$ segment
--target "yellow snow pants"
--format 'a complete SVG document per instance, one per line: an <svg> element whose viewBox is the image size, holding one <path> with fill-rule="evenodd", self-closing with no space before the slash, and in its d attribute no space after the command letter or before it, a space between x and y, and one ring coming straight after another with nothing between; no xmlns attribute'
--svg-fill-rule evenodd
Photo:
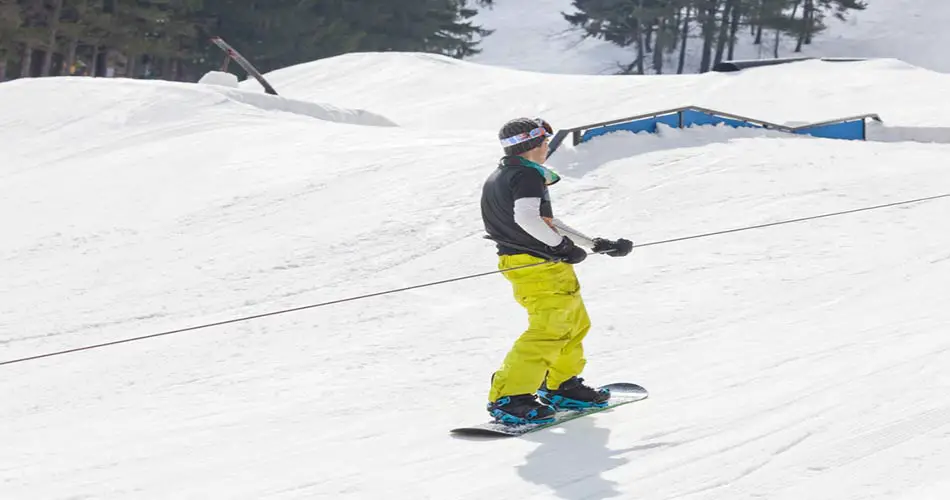
<svg viewBox="0 0 950 500"><path fill-rule="evenodd" d="M590 320L580 294L580 286L572 265L560 262L556 262L502 273L512 284L515 299L528 313L528 328L516 341L500 367L494 374L488 401L494 401L503 396L535 393L545 379L549 388L555 389L564 381L581 373L586 363L583 351L582 342L590 328ZM499 256L499 269L504 269L543 262L545 260L526 254Z"/></svg>

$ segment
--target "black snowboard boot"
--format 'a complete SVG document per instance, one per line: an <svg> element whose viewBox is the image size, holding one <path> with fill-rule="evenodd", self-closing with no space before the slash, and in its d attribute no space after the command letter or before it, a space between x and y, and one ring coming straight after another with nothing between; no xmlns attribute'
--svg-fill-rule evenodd
<svg viewBox="0 0 950 500"><path fill-rule="evenodd" d="M607 406L610 395L609 389L596 389L583 384L583 379L575 376L562 383L556 390L547 389L546 382L538 391L539 400L552 406L557 410L572 410L592 408L601 408Z"/></svg>
<svg viewBox="0 0 950 500"><path fill-rule="evenodd" d="M487 408L490 414L499 422L512 425L554 423L555 409L539 400L532 394L523 394L521 395L506 396L488 404Z"/></svg>

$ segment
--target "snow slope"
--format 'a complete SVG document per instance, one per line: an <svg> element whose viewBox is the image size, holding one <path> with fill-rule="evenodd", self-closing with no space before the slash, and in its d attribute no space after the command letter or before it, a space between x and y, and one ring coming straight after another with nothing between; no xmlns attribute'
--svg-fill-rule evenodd
<svg viewBox="0 0 950 500"><path fill-rule="evenodd" d="M447 428L482 420L489 376L525 323L503 277L492 276L0 367L0 499L111 498L700 499L945 499L950 460L950 340L946 336L950 238L943 229L950 200L943 200L639 249L627 258L592 257L577 267L594 325L587 344L589 382L630 380L650 388L651 399L520 439L490 442L452 439ZM482 238L477 196L497 157L495 130L508 114L547 102L558 120L608 118L673 86L683 100L721 99L765 118L802 119L881 105L905 126L937 124L943 76L882 62L851 66L856 87L836 94L821 86L830 73L814 63L733 75L727 80L649 79L544 76L483 67L484 80L463 81L478 68L431 60L406 69L406 55L363 55L372 75L348 56L285 72L288 97L306 100L303 82L321 82L320 101L386 116L401 127L354 125L208 100L211 89L125 81L23 80L0 84L0 214L0 361L289 308L495 269L494 252ZM840 142L725 129L698 129L653 136L610 135L553 157L566 179L552 190L558 216L587 233L647 242L939 194L950 186L946 144ZM792 79L803 88L784 104L761 84ZM488 100L496 92L525 96L524 104ZM916 89L898 96L881 80ZM588 93L571 99L567 83ZM415 88L428 71L429 92ZM452 83L457 99L440 92Z"/></svg>
<svg viewBox="0 0 950 500"><path fill-rule="evenodd" d="M628 64L636 58L633 49L625 49L601 40L583 39L563 17L562 12L575 12L571 0L534 0L530 2L498 2L494 9L482 9L473 22L496 31L481 42L482 53L471 58L472 62L533 71L580 74L614 74L617 70L617 63ZM944 49L950 41L945 25L950 16L950 3L943 0L870 0L865 11L855 13L846 21L828 19L829 29L816 37L800 54L794 53L795 41L785 41L780 49L780 57L796 56L894 58L937 71L950 72L950 60L946 59ZM764 45L755 46L749 36L743 36L736 48L735 59L773 58L773 42L771 38ZM700 44L694 42L688 55L687 68L698 68ZM675 63L666 66L675 69Z"/></svg>
<svg viewBox="0 0 950 500"><path fill-rule="evenodd" d="M778 123L795 125L869 113L879 113L888 129L875 131L876 138L892 140L898 137L950 143L950 103L945 98L945 90L950 83L948 75L918 68L893 59L847 63L812 61L800 62L791 70L785 66L757 68L737 73L710 73L699 75L610 76L552 75L485 66L430 54L397 53L377 54L349 54L285 68L265 75L283 96L377 111L406 127L445 130L497 130L511 115L544 116L557 128L569 128L688 105L695 105ZM241 82L242 89L261 90L255 80ZM379 75L384 75L387 91L380 91Z"/></svg>

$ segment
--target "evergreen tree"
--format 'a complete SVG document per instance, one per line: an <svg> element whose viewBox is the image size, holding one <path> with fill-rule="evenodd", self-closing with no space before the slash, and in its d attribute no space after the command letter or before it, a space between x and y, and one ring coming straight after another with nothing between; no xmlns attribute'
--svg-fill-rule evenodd
<svg viewBox="0 0 950 500"><path fill-rule="evenodd" d="M829 13L834 17L840 20L845 20L848 12L852 10L863 10L867 7L863 1L857 0L804 0L802 17L797 35L798 39L795 52L800 52L803 45L811 44L813 35L827 29L824 20Z"/></svg>
<svg viewBox="0 0 950 500"><path fill-rule="evenodd" d="M491 7L492 0L261 0L0 0L0 78L11 75L9 67L14 64L17 76L40 76L70 73L76 61L86 62L86 74L103 75L113 66L125 62L125 75L174 79L193 78L222 60L220 52L207 40L212 36L223 36L265 70L355 51L424 51L462 58L477 53L479 40L490 33L472 22L476 6Z"/></svg>
<svg viewBox="0 0 950 500"><path fill-rule="evenodd" d="M850 11L865 9L863 0L573 0L575 12L563 14L565 19L582 32L582 36L600 38L623 47L630 47L637 52L634 61L628 65L621 65L620 73L645 72L644 61L652 51L652 68L655 73L663 73L664 59L679 49L678 73L684 71L687 43L701 43L699 69L700 73L710 70L714 64L733 56L735 45L746 25L755 44L763 44L763 32L774 33L773 56L778 57L783 35L798 41L796 50L811 42L813 35L825 29L824 19L830 15L843 20Z"/></svg>
<svg viewBox="0 0 950 500"><path fill-rule="evenodd" d="M646 52L654 50L661 53L675 49L678 30L675 21L678 10L676 6L683 0L574 0L573 5L579 11L573 14L563 14L566 20L583 31L583 36L603 39L624 47L633 46L638 53L631 64L621 66L621 73L645 73ZM662 70L662 59L653 58L653 64L658 73Z"/></svg>
<svg viewBox="0 0 950 500"><path fill-rule="evenodd" d="M388 51L417 51L437 53L460 58L477 53L478 40L490 33L469 21L477 12L461 0L351 0L344 1L323 0L205 0L207 12L214 12L205 28L206 34L220 36L231 41L264 71L312 60L353 52Z"/></svg>

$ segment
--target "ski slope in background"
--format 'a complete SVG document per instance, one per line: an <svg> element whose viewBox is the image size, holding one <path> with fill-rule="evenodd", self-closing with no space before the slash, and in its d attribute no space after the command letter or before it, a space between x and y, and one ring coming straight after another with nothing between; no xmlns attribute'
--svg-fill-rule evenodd
<svg viewBox="0 0 950 500"><path fill-rule="evenodd" d="M635 48L622 48L603 40L583 38L563 17L562 12L573 13L572 0L534 0L528 1L498 1L493 9L482 9L474 19L475 23L496 31L480 44L482 52L469 60L479 63L540 72L581 74L615 74L619 64L626 66L636 59ZM946 20L950 18L950 3L943 0L869 0L866 11L854 13L846 22L828 18L829 30L815 36L812 44L804 47L801 53L794 53L795 41L787 39L781 44L779 56L895 58L936 71L950 72L950 59L946 58L944 49L950 42L950 34L946 28ZM773 58L774 34L767 34L763 45L755 46L752 39L744 33L736 47L735 59ZM699 67L701 43L693 40L687 56L687 72L695 72ZM666 63L666 72L676 72L675 56Z"/></svg>
<svg viewBox="0 0 950 500"><path fill-rule="evenodd" d="M589 382L634 381L651 389L651 399L520 439L489 442L452 439L448 428L483 420L489 376L526 322L503 277L492 276L67 355L0 367L0 498L607 499L936 499L950 496L950 344L946 298L950 288L950 235L944 230L950 201L943 200L640 249L624 259L592 257L577 267L594 326L587 343ZM251 97L253 90L114 80L26 79L0 84L0 214L0 361L493 270L497 261L482 236L478 202L481 184L498 158L496 128L513 114L544 113L567 125L682 103L703 104L783 122L878 110L894 126L949 126L942 93L947 77L888 60L847 65L799 64L730 75L628 79L533 74L421 56L373 54L338 58L271 74L290 104ZM550 161L566 178L551 190L558 216L587 233L644 243L950 192L946 143L829 141L748 130L703 128L645 136L616 134L560 151ZM338 113L304 115L293 102L315 105Z"/></svg>

